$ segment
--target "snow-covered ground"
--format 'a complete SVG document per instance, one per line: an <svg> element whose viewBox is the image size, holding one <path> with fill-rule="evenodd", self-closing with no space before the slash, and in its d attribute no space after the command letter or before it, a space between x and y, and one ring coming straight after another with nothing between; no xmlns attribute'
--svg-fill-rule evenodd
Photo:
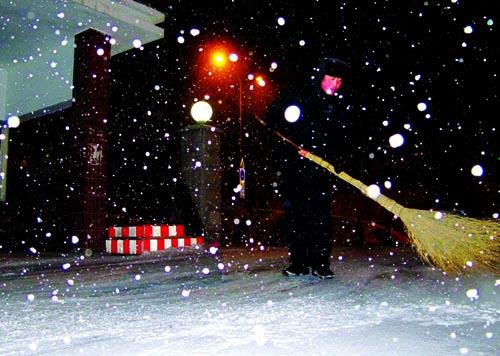
<svg viewBox="0 0 500 356"><path fill-rule="evenodd" d="M95 256L81 260L76 256L44 258L16 258L0 254L0 354L87 355L356 355L499 355L500 316L498 292L499 276L486 275L455 279L420 263L411 251L392 247L379 247L372 249L337 247L333 250L332 265L336 273L335 279L323 281L307 276L295 278L285 277L280 274L287 261L286 249L279 248L251 252L246 249L223 249L218 258L193 251L131 256Z"/></svg>

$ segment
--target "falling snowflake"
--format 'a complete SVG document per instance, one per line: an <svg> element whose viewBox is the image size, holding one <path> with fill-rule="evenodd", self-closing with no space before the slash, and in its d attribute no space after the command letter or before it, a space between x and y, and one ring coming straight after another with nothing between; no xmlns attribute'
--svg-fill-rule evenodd
<svg viewBox="0 0 500 356"><path fill-rule="evenodd" d="M466 296L472 300L474 299L478 299L479 297L478 290L476 289L470 289L466 291Z"/></svg>
<svg viewBox="0 0 500 356"><path fill-rule="evenodd" d="M423 102L421 102L417 104L417 109L422 112L426 110L427 108L427 104Z"/></svg>
<svg viewBox="0 0 500 356"><path fill-rule="evenodd" d="M393 134L389 139L389 143L392 148L396 148L401 146L403 145L405 141L403 136L400 134Z"/></svg>
<svg viewBox="0 0 500 356"><path fill-rule="evenodd" d="M483 175L483 169L481 165L474 165L471 169L471 174L474 176L479 177Z"/></svg>
<svg viewBox="0 0 500 356"><path fill-rule="evenodd" d="M134 48L140 48L142 45L142 43L140 39L134 39L132 43Z"/></svg>
<svg viewBox="0 0 500 356"><path fill-rule="evenodd" d="M469 25L464 28L464 33L466 34L470 34L474 31L473 30L472 26Z"/></svg>
<svg viewBox="0 0 500 356"><path fill-rule="evenodd" d="M299 107L295 105L290 105L292 106L287 107L284 113L284 116L287 122L288 121L290 123L294 123L300 118L301 112L300 108Z"/></svg>
<svg viewBox="0 0 500 356"><path fill-rule="evenodd" d="M369 186L368 186L366 194L371 198L373 199L377 199L380 195L381 194L380 189L378 185L373 184Z"/></svg>

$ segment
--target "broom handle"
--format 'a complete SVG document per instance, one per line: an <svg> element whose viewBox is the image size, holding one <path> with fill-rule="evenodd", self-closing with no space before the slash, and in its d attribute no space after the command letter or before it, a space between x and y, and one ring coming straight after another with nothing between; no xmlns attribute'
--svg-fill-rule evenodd
<svg viewBox="0 0 500 356"><path fill-rule="evenodd" d="M310 160L323 167L338 177L356 188L365 195L367 196L368 186L343 171L339 173L335 172L334 166L320 157L311 153L311 152L301 149L298 153L302 156ZM400 216L404 207L395 201L382 194L377 197L372 199L374 200L387 210L396 215Z"/></svg>
<svg viewBox="0 0 500 356"><path fill-rule="evenodd" d="M260 118L256 116L253 116L255 120L256 120L261 124L271 131L273 133L286 142L292 146L299 151L302 149L300 146L295 143L290 139L285 136L284 135L268 126L266 122Z"/></svg>
<svg viewBox="0 0 500 356"><path fill-rule="evenodd" d="M345 172L336 172L334 166L320 157L302 148L290 139L279 132L269 127L266 122L257 116L253 116L259 123L267 128L281 139L295 148L301 156L302 156L321 166L333 174L356 188L366 196L368 187L360 181L352 177ZM374 200L387 210L397 216L401 216L401 212L406 208L393 200L382 194L381 194Z"/></svg>

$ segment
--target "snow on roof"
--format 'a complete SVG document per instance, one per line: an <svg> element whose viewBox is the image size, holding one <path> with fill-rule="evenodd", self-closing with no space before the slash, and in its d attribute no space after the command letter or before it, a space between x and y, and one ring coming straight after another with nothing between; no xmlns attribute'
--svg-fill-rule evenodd
<svg viewBox="0 0 500 356"><path fill-rule="evenodd" d="M74 0L70 1L36 0L1 1L0 4L0 84L0 115L4 118L11 115L21 116L49 110L48 108L71 102L73 77L74 43L75 35L91 28L107 34L117 42L112 47L112 55L132 49L134 40L139 39L143 45L163 37L163 29L155 25L164 21L164 16L161 12L131 0L112 1L108 0Z"/></svg>

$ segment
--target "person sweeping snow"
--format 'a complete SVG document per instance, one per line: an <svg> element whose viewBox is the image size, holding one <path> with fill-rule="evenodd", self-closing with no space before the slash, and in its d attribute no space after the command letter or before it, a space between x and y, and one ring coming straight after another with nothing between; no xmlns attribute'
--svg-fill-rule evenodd
<svg viewBox="0 0 500 356"><path fill-rule="evenodd" d="M330 255L332 248L332 235L331 206L334 181L334 177L321 167L302 157L286 155L283 159L278 160L283 163L280 169L282 183L279 190L283 199L284 221L285 231L290 259L290 264L282 273L287 276L297 276L311 273L320 278L332 278L334 274L330 268ZM306 72L300 73L301 68L295 68L298 73L292 73L297 77L295 81L296 85L289 85L271 107L267 124L270 128L285 132L299 142L296 148L311 147L324 156L332 158L334 140L333 135L328 135L333 125L341 123L348 105L344 103L346 97L343 91L348 66L342 61L327 57L320 60L312 75ZM304 74L310 77L300 78Z"/></svg>
<svg viewBox="0 0 500 356"><path fill-rule="evenodd" d="M331 250L330 213L331 195L334 183L331 179L335 177L349 184L401 220L412 245L422 260L453 275L474 272L500 273L500 245L498 235L500 224L495 219L479 219L447 213L405 207L378 191L374 193L368 186L345 171L357 171L352 167L361 161L354 158L355 135L350 135L347 129L343 135L332 135L328 127L334 123L346 126L348 121L343 120L346 106L343 102L345 95L345 77L348 67L344 62L330 58L323 58L315 75L312 89L305 86L285 95L274 105L272 118L283 112L290 125L279 129L273 120L264 121L258 117L254 118L297 151L298 155L283 159L282 175L284 176L281 191L284 201L285 221L291 265L282 271L287 276L305 275L310 273L321 278L333 278L333 273L330 269L329 255ZM349 152L338 147L352 147Z"/></svg>

